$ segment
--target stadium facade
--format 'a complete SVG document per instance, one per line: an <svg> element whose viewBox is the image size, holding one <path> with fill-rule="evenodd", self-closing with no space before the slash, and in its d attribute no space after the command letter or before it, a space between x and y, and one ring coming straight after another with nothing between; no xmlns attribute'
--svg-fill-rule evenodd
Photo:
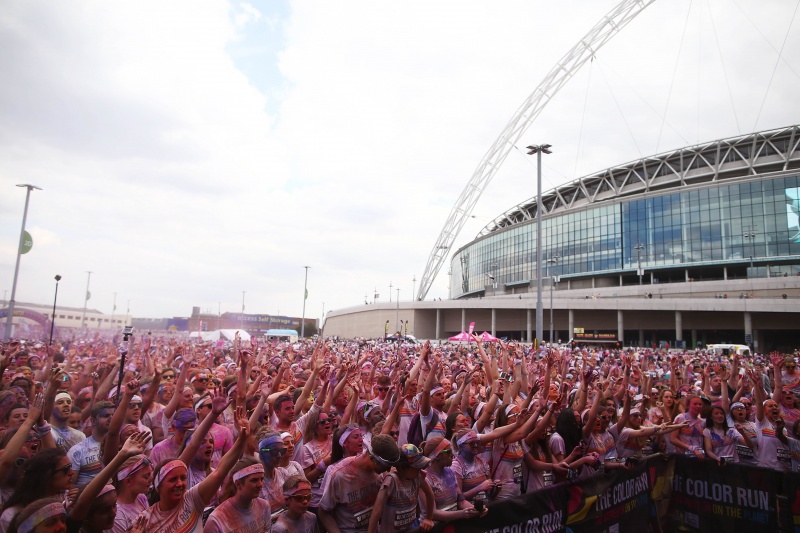
<svg viewBox="0 0 800 533"><path fill-rule="evenodd" d="M676 343L751 340L762 348L790 342L800 309L800 126L792 126L678 149L606 169L544 193L542 214L537 213L535 197L501 214L472 241L452 254L449 302L401 302L399 309L378 305L330 312L324 333L371 334L385 330L384 313L393 331L401 310L418 336L439 338L462 330L465 322L485 321L475 327L526 340L531 339L530 312L536 289L536 225L541 218L545 311L549 310L549 292L552 287L556 339L571 338L576 330L613 333L617 340L626 344ZM364 313L377 313L374 324L366 317Z"/></svg>

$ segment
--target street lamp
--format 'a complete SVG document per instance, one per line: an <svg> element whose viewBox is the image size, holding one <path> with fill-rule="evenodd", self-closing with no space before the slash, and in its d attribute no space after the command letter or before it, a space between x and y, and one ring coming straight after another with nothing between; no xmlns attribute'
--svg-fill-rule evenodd
<svg viewBox="0 0 800 533"><path fill-rule="evenodd" d="M62 276L56 274L55 279L56 283L53 310L52 316L50 333L49 344L52 345L53 334L54 332L54 325L56 314L56 307L58 288L59 281L62 279Z"/></svg>
<svg viewBox="0 0 800 533"><path fill-rule="evenodd" d="M397 292L396 313L396 331L400 332L399 323L399 305L400 299L399 295L400 289L399 287L396 288Z"/></svg>
<svg viewBox="0 0 800 533"><path fill-rule="evenodd" d="M15 303L15 295L21 257L24 243L25 227L28 209L30 194L33 189L42 190L41 188L30 184L18 184L17 187L25 187L27 190L21 231L19 245L17 251L17 256L11 294L11 298L8 305L4 336L4 340L10 339L13 320Z"/></svg>
<svg viewBox="0 0 800 533"><path fill-rule="evenodd" d="M643 273L641 265L641 254L645 247L642 243L638 242L636 246L632 247L637 251L637 260L638 266L637 271L639 279L639 284L640 286L644 283L642 281Z"/></svg>
<svg viewBox="0 0 800 533"><path fill-rule="evenodd" d="M416 280L415 274L412 279L413 286L412 289L412 302L416 297L415 298L416 291Z"/></svg>
<svg viewBox="0 0 800 533"><path fill-rule="evenodd" d="M553 342L554 333L553 310L553 284L558 282L558 277L550 275L550 330L549 341L551 345ZM560 259L560 255L554 255L547 260L548 266L548 271L550 270L549 265L551 264L556 265Z"/></svg>
<svg viewBox="0 0 800 533"><path fill-rule="evenodd" d="M304 338L305 314L305 310L307 297L308 293L307 288L307 282L308 272L309 266L304 266L305 270L304 293L304 297L302 314L301 327L301 338Z"/></svg>
<svg viewBox="0 0 800 533"><path fill-rule="evenodd" d="M551 145L547 144L541 145L531 145L526 148L529 150L528 155L537 154L537 200L536 223L536 233L537 237L536 254L537 294L536 311L536 340L541 341L543 334L543 317L542 294L542 210L542 195L541 191L542 175L542 153L551 154Z"/></svg>
<svg viewBox="0 0 800 533"><path fill-rule="evenodd" d="M244 330L243 324L245 308L245 299L246 291L242 291L242 308L240 316L240 330Z"/></svg>
<svg viewBox="0 0 800 533"><path fill-rule="evenodd" d="M390 281L389 288L389 300L391 304L391 291L393 287L392 281L391 283Z"/></svg>
<svg viewBox="0 0 800 533"><path fill-rule="evenodd" d="M86 325L85 322L85 318L87 307L88 300L90 297L89 289L91 273L92 275L93 271L87 271L87 283L85 297L83 310L81 322L81 330L85 329Z"/></svg>

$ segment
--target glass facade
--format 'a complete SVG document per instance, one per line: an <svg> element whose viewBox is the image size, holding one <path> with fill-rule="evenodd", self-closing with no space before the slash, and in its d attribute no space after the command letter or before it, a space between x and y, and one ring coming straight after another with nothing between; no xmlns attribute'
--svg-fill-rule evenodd
<svg viewBox="0 0 800 533"><path fill-rule="evenodd" d="M751 260L800 258L800 181L797 175L788 176L678 191L673 190L645 198L619 201L553 216L543 221L543 276L557 275L575 277L636 272L638 260L646 270L678 268L707 264L744 263ZM527 222L486 236L459 250L451 260L451 297L456 298L481 291L495 279L499 286L525 283L535 279L536 237L536 222Z"/></svg>

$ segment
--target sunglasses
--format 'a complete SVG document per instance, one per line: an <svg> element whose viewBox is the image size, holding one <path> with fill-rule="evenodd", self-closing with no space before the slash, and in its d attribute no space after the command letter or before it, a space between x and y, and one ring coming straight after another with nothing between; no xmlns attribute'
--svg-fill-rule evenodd
<svg viewBox="0 0 800 533"><path fill-rule="evenodd" d="M70 463L58 469L54 470L54 473L61 473L67 476L72 474L73 470Z"/></svg>
<svg viewBox="0 0 800 533"><path fill-rule="evenodd" d="M204 382L202 383L208 382L208 378L198 378L194 380L197 382Z"/></svg>
<svg viewBox="0 0 800 533"><path fill-rule="evenodd" d="M132 476L135 473L139 471L145 467L149 467L154 466L152 462L148 457L144 456L139 462L139 464L132 470L128 473L128 477Z"/></svg>
<svg viewBox="0 0 800 533"><path fill-rule="evenodd" d="M465 444L471 448L477 448L480 446L480 442L478 441L472 441Z"/></svg>
<svg viewBox="0 0 800 533"><path fill-rule="evenodd" d="M141 408L142 406L142 402L133 402L129 404L129 407L132 409Z"/></svg>
<svg viewBox="0 0 800 533"><path fill-rule="evenodd" d="M162 378L160 379L174 379L175 376L172 374L168 374L166 375L162 375Z"/></svg>
<svg viewBox="0 0 800 533"><path fill-rule="evenodd" d="M205 408L211 409L212 408L212 404L205 404L200 406L200 409Z"/></svg>
<svg viewBox="0 0 800 533"><path fill-rule="evenodd" d="M610 420L611 420L611 417L607 415L603 415L598 418L605 421Z"/></svg>
<svg viewBox="0 0 800 533"><path fill-rule="evenodd" d="M260 448L259 451L261 453L268 453L273 456L282 456L286 454L288 450L286 449L288 448Z"/></svg>
<svg viewBox="0 0 800 533"><path fill-rule="evenodd" d="M399 431L390 431L389 434L392 437L399 437L400 433Z"/></svg>
<svg viewBox="0 0 800 533"><path fill-rule="evenodd" d="M291 498L298 502L303 503L308 503L311 501L312 497L311 495L295 495L289 497Z"/></svg>
<svg viewBox="0 0 800 533"><path fill-rule="evenodd" d="M327 419L319 419L318 422L319 425L329 425L331 422L331 420L326 418Z"/></svg>

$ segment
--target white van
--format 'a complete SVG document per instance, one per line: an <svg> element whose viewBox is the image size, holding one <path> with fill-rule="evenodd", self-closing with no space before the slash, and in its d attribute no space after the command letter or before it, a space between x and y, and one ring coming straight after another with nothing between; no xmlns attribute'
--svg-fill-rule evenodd
<svg viewBox="0 0 800 533"><path fill-rule="evenodd" d="M709 354L720 356L732 357L735 353L743 357L748 358L752 356L750 349L747 345L733 344L710 344L705 348Z"/></svg>

